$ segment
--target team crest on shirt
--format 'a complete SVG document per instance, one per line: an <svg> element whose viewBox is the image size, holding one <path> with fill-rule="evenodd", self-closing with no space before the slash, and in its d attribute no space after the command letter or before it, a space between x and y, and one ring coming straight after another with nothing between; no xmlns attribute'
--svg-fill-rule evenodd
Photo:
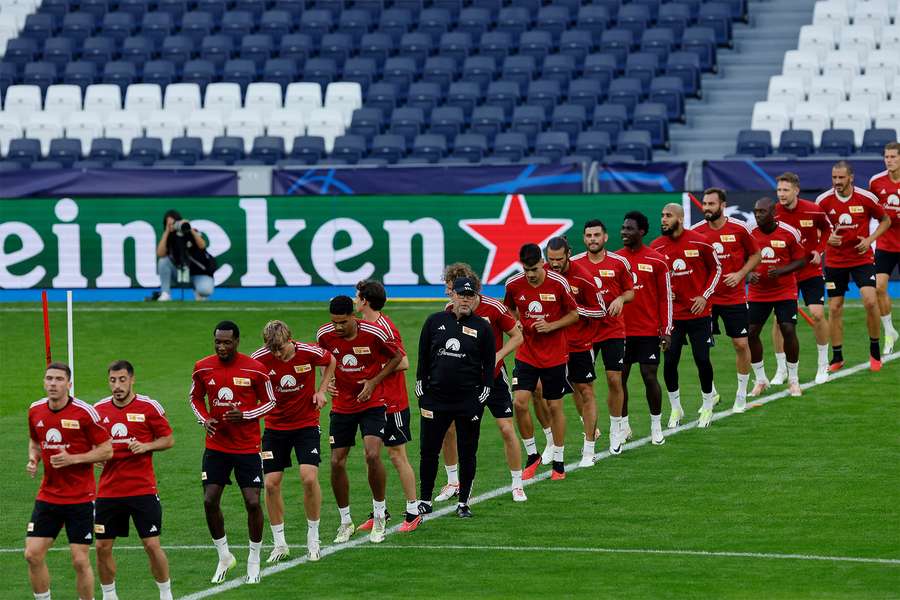
<svg viewBox="0 0 900 600"><path fill-rule="evenodd" d="M853 224L852 223L852 218L849 214L845 213L844 213L839 216L838 220L839 224L844 226Z"/></svg>
<svg viewBox="0 0 900 600"><path fill-rule="evenodd" d="M311 371L312 368L310 364L305 364L301 365L295 365L293 370L297 373L305 373Z"/></svg>
<svg viewBox="0 0 900 600"><path fill-rule="evenodd" d="M767 246L761 249L761 258L768 260L775 258L775 251L770 247Z"/></svg>
<svg viewBox="0 0 900 600"><path fill-rule="evenodd" d="M799 223L801 227L813 227L813 221L811 220L800 220Z"/></svg>
<svg viewBox="0 0 900 600"><path fill-rule="evenodd" d="M462 330L463 334L473 337L477 338L479 332L475 329L464 326L463 325Z"/></svg>
<svg viewBox="0 0 900 600"><path fill-rule="evenodd" d="M366 346L362 347L353 347L353 353L359 355L367 355L371 354L371 350L369 346Z"/></svg>
<svg viewBox="0 0 900 600"><path fill-rule="evenodd" d="M145 422L146 418L144 414L138 413L126 413L127 421L132 422Z"/></svg>
<svg viewBox="0 0 900 600"><path fill-rule="evenodd" d="M653 266L649 264L642 263L638 263L638 270L646 272L653 272Z"/></svg>
<svg viewBox="0 0 900 600"><path fill-rule="evenodd" d="M571 290L574 295L577 295L579 292L579 288L576 286L571 286Z"/></svg>
<svg viewBox="0 0 900 600"><path fill-rule="evenodd" d="M240 387L251 387L251 380L248 378L234 377L233 380L234 385Z"/></svg>
<svg viewBox="0 0 900 600"><path fill-rule="evenodd" d="M895 207L900 206L900 197L896 194L892 194L887 198L886 203L888 206Z"/></svg>
<svg viewBox="0 0 900 600"><path fill-rule="evenodd" d="M128 431L127 426L123 423L117 423L112 426L110 432L111 436L115 438L124 438L128 436Z"/></svg>
<svg viewBox="0 0 900 600"><path fill-rule="evenodd" d="M685 257L699 257L700 255L699 251L698 250L690 249L685 249L684 252Z"/></svg>
<svg viewBox="0 0 900 600"><path fill-rule="evenodd" d="M864 207L856 205L851 205L848 210L852 213L863 213L864 211Z"/></svg>
<svg viewBox="0 0 900 600"><path fill-rule="evenodd" d="M771 246L774 248L786 248L786 244L784 241L780 240L771 240Z"/></svg>
<svg viewBox="0 0 900 600"><path fill-rule="evenodd" d="M77 420L66 419L62 419L61 424L62 428L67 429L80 429L80 422Z"/></svg>
<svg viewBox="0 0 900 600"><path fill-rule="evenodd" d="M358 365L358 361L355 356L351 355L352 354L348 354L343 356L341 360L341 364L345 367L355 367Z"/></svg>
<svg viewBox="0 0 900 600"><path fill-rule="evenodd" d="M735 242L736 240L736 236L731 234L721 234L720 238L722 242Z"/></svg>
<svg viewBox="0 0 900 600"><path fill-rule="evenodd" d="M555 294L540 294L539 296L541 301L556 301L556 297Z"/></svg>

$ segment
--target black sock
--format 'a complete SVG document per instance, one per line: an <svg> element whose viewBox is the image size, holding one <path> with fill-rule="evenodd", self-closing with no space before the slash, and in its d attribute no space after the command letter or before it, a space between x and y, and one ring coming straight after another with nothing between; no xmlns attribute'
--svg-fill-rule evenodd
<svg viewBox="0 0 900 600"><path fill-rule="evenodd" d="M530 466L541 459L539 454L532 454L527 457L526 467Z"/></svg>
<svg viewBox="0 0 900 600"><path fill-rule="evenodd" d="M877 360L881 360L880 343L879 338L870 338L870 356Z"/></svg>
<svg viewBox="0 0 900 600"><path fill-rule="evenodd" d="M562 473L565 471L564 463L562 461L558 461L554 460L552 463L552 469L557 472Z"/></svg>
<svg viewBox="0 0 900 600"><path fill-rule="evenodd" d="M832 346L832 356L831 365L843 361L842 346Z"/></svg>

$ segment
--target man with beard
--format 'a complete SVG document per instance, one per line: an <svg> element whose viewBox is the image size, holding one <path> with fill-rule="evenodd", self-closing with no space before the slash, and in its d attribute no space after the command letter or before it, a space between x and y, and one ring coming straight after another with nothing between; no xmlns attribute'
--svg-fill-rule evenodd
<svg viewBox="0 0 900 600"><path fill-rule="evenodd" d="M733 408L736 413L745 411L750 368L750 350L748 342L748 308L745 281L747 275L760 263L760 252L745 222L725 216L724 212L727 200L725 191L718 188L709 188L703 193L702 206L705 221L696 225L692 229L704 236L713 247L722 266L722 276L711 299L713 334L720 334L719 319L723 321L726 335L731 338L735 352L738 385Z"/></svg>
<svg viewBox="0 0 900 600"><path fill-rule="evenodd" d="M669 422L669 428L677 427L684 414L680 401L678 366L684 344L689 338L700 381L702 400L698 427L707 428L711 423L714 406L718 399L713 387L713 368L710 358L710 348L712 344L711 309L709 301L715 290L721 277L721 267L714 249L701 234L684 228L684 210L679 204L670 203L663 208L661 219L661 236L652 242L651 247L664 256L671 273L674 313L674 321L671 346L665 351L664 377L672 410Z"/></svg>

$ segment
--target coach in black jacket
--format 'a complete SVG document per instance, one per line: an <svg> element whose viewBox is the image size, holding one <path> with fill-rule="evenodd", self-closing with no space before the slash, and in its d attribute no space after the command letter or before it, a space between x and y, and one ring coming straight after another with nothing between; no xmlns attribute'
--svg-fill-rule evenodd
<svg viewBox="0 0 900 600"><path fill-rule="evenodd" d="M477 294L474 283L467 277L454 280L451 295L452 311L441 311L433 314L425 321L420 338L416 388L421 414L420 474L421 496L420 513L432 513L431 501L438 464L438 457L444 437L451 423L455 422L458 442L460 473L459 503L456 512L459 517L472 517L468 502L476 469L476 457L483 404L488 398L493 381L495 357L495 344L492 329L487 321L472 314Z"/></svg>

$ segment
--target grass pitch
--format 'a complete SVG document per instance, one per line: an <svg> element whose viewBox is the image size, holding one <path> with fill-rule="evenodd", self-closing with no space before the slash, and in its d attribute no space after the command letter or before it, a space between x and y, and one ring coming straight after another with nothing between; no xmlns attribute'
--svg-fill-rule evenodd
<svg viewBox="0 0 900 600"><path fill-rule="evenodd" d="M264 577L260 585L223 591L222 598L315 596L320 597L535 597L614 596L628 598L900 598L900 513L897 509L898 457L897 415L900 366L893 362L876 375L866 370L807 390L802 399L781 398L740 415L717 421L709 430L686 429L669 438L663 447L644 445L570 473L564 482L541 481L527 487L528 503L514 505L506 492L473 505L474 519L461 521L451 515L429 520L413 534L392 534L381 547L366 543L339 549L315 564L303 563ZM168 548L175 597L207 591L216 559L204 521L199 474L204 435L192 416L187 398L193 361L212 352L212 328L222 318L234 319L242 329L242 352L257 349L262 325L272 317L286 320L300 340L309 341L328 316L325 304L121 304L75 305L76 395L91 403L108 394L105 368L113 359L126 358L136 364L137 390L163 402L175 430L176 446L155 459L165 514L162 541ZM20 550L38 483L24 472L27 453L26 409L42 393L43 351L39 305L0 305L0 452L6 467L0 486L0 568L7 575L1 598L30 598L26 569ZM159 597L134 533L118 542L118 597L139 600ZM501 441L490 416L483 422L475 494L485 494L510 483ZM419 327L441 303L392 303L386 308L405 338L412 363L408 384L413 384ZM227 489L223 505L229 539L240 562L231 577L243 575L247 539L244 512L236 489ZM296 558L304 555L305 523L298 480L286 477L287 537ZM730 407L736 385L733 350L725 337L712 351L722 411ZM351 452L351 508L357 525L372 510L361 450ZM863 310L847 307L845 353L849 366L867 360ZM339 518L328 481L327 416L323 415L323 510L320 535L327 550ZM55 551L49 558L54 598L74 597L74 577L65 551ZM631 382L631 424L637 439L650 433L640 377L635 372ZM701 401L694 366L685 352L681 371L682 400L688 415L695 415ZM812 330L801 323L801 381L810 381L815 373ZM578 460L581 440L575 408L568 399L567 462ZM51 315L55 358L65 358L65 311L54 304ZM388 465L388 509L402 515L403 502L395 472ZM602 435L597 450L606 448L605 383L597 383ZM416 440L408 448L415 470L419 466ZM264 542L272 544L267 524ZM55 547L66 550L64 536ZM775 368L769 353L768 374Z"/></svg>

